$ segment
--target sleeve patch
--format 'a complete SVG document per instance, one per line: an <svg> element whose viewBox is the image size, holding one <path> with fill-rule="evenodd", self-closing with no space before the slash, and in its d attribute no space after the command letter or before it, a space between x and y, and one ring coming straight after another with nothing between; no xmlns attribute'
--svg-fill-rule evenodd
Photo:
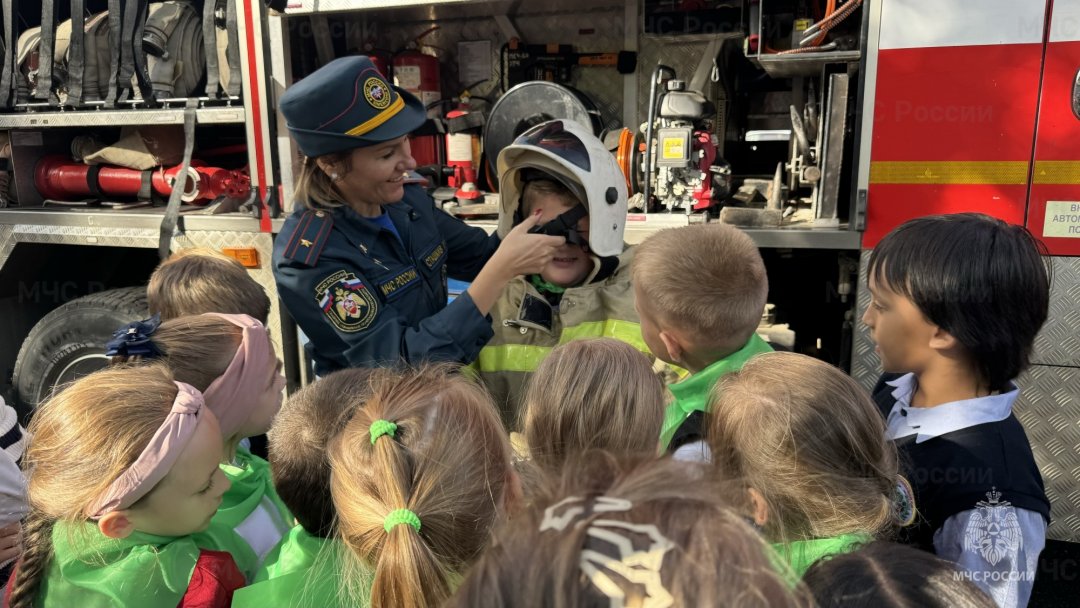
<svg viewBox="0 0 1080 608"><path fill-rule="evenodd" d="M352 333L364 330L371 326L378 312L378 304L376 298L355 274L342 270L325 278L316 286L315 297L326 318L334 327L343 332Z"/></svg>

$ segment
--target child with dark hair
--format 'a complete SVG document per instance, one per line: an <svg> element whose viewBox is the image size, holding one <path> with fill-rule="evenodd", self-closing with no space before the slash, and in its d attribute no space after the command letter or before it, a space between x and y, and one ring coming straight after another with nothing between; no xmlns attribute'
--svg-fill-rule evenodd
<svg viewBox="0 0 1080 608"><path fill-rule="evenodd" d="M805 574L803 581L812 594L818 608L995 608L994 602L973 583L965 579L954 565L925 552L891 542L875 541L853 552L831 556L818 561Z"/></svg>
<svg viewBox="0 0 1080 608"><path fill-rule="evenodd" d="M1026 606L1030 595L1038 557L1044 546L1050 505L1024 429L1011 410L1020 392L1013 380L1029 365L1034 339L1048 316L1049 277L1038 241L1025 229L981 214L967 213L914 219L891 231L870 254L868 283L872 301L863 318L872 333L885 372L873 395L887 421L887 436L895 441L908 467L921 519L904 533L902 539L956 563L1001 606Z"/></svg>

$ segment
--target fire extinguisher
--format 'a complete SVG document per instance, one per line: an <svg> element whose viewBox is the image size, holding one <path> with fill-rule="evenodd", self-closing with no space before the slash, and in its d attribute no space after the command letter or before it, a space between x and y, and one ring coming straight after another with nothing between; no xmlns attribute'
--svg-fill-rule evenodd
<svg viewBox="0 0 1080 608"><path fill-rule="evenodd" d="M428 107L437 102L442 98L440 87L440 75L438 59L432 55L422 53L419 48L423 39L434 31L438 30L440 26L435 26L421 34L413 41L408 44L407 48L396 55L392 61L393 76L395 85L408 91L420 99L424 106ZM429 112L429 117L435 117L436 110Z"/></svg>
<svg viewBox="0 0 1080 608"><path fill-rule="evenodd" d="M446 137L446 164L454 169L448 181L449 186L456 189L455 197L460 201L469 201L481 198L482 194L476 186L478 159L480 152L479 137L470 125L468 96L463 96L457 108L448 112L446 116L449 128Z"/></svg>
<svg viewBox="0 0 1080 608"><path fill-rule="evenodd" d="M363 44L362 51L364 55L368 56L377 71L386 79L390 80L391 74L389 68L391 60L390 53L386 51L378 49L373 41L368 41Z"/></svg>
<svg viewBox="0 0 1080 608"><path fill-rule="evenodd" d="M392 66L394 84L416 96L426 108L435 104L441 99L439 66L438 59L434 56L422 53L418 48L423 38L440 28L436 26L419 35L415 40L409 43L408 48L393 57ZM439 133L424 133L432 129L423 127L409 138L413 156L418 165L441 165L443 158L442 141ZM437 118L438 107L428 110L428 118Z"/></svg>

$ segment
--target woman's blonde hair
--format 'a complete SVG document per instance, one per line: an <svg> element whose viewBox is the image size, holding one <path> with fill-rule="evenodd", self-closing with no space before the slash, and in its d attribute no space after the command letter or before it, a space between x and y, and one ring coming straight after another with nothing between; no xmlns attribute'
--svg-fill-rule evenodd
<svg viewBox="0 0 1080 608"><path fill-rule="evenodd" d="M532 459L541 467L557 469L570 454L592 448L599 448L618 453L634 453L657 454L664 407L664 387L646 356L628 344L611 338L574 340L556 348L540 364L532 376L525 396L522 426Z"/></svg>
<svg viewBox="0 0 1080 608"><path fill-rule="evenodd" d="M372 373L370 398L358 408L344 430L330 444L332 498L338 514L337 528L353 560L346 560L346 592L360 604L367 604L366 584L373 570L369 605L407 608L437 606L449 596L453 582L479 555L488 544L490 532L501 512L510 471L510 448L492 399L483 389L444 365L404 371L381 370ZM399 509L410 509L420 520L419 530L405 524L383 529L387 515ZM397 426L389 435L372 434L373 423L385 420Z"/></svg>
<svg viewBox="0 0 1080 608"><path fill-rule="evenodd" d="M171 410L178 389L166 367L156 364L137 368L127 366L103 370L79 379L52 397L36 410L28 430L33 438L22 462L28 481L29 514L24 522L24 548L13 585L10 605L14 608L30 608L52 559L52 530L56 521L77 522L86 520L85 510L140 456Z"/></svg>
<svg viewBox="0 0 1080 608"><path fill-rule="evenodd" d="M853 533L883 534L894 521L894 500L897 484L897 455L895 447L885 437L885 424L868 394L852 379L837 368L811 357L795 353L775 352L755 356L740 371L723 377L713 389L707 433L716 469L722 477L742 483L745 491L737 493L748 501L749 488L761 494L767 508L766 537L773 542L788 542Z"/></svg>
<svg viewBox="0 0 1080 608"><path fill-rule="evenodd" d="M571 459L561 473L547 476L531 506L498 532L494 544L471 570L447 607L498 608L505 606L542 606L550 608L609 608L619 596L624 606L644 606L670 596L672 607L701 608L723 606L758 607L808 606L804 593L792 591L783 575L777 570L762 539L740 515L724 505L722 484L708 478L697 465L665 459L619 457L599 450L581 453Z"/></svg>
<svg viewBox="0 0 1080 608"><path fill-rule="evenodd" d="M242 328L224 318L211 314L202 314L175 318L163 322L149 339L161 353L161 357L148 361L165 363L177 380L191 385L201 392L206 390L213 381L224 374L235 355L242 339ZM112 364L129 364L147 361L144 357L119 355L112 358Z"/></svg>
<svg viewBox="0 0 1080 608"><path fill-rule="evenodd" d="M341 166L343 171L338 175L342 176L352 170L351 163L352 150L337 152L315 157L303 156L300 169L295 179L295 185L293 195L294 204L298 203L310 209L329 209L345 206L349 204L334 185L334 180L318 165L318 160L322 159L331 164Z"/></svg>

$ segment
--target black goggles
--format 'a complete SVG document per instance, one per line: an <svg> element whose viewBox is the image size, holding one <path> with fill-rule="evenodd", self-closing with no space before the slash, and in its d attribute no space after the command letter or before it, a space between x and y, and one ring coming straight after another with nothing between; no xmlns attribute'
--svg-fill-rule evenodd
<svg viewBox="0 0 1080 608"><path fill-rule="evenodd" d="M579 221L588 216L588 211L584 206L579 204L542 225L536 226L529 230L530 233L544 234L551 236L562 236L571 244L585 246L589 245L587 239L580 234L576 227Z"/></svg>

